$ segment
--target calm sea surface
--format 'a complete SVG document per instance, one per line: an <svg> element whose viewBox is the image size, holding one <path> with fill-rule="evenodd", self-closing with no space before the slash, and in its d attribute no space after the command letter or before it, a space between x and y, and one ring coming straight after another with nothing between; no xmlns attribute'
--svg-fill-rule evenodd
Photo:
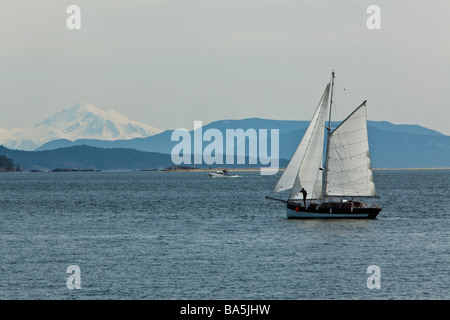
<svg viewBox="0 0 450 320"><path fill-rule="evenodd" d="M0 173L0 299L450 299L449 261L450 170L416 170L411 171L374 171L377 192L385 201L396 192L376 220L287 220L283 203L268 201L264 198L269 192L279 176L262 176L257 172L239 172L240 178L210 179L206 172L173 172ZM81 272L81 290L68 290L66 282L70 274L66 272L69 265L78 265ZM371 265L380 266L381 289L369 289L367 268Z"/></svg>

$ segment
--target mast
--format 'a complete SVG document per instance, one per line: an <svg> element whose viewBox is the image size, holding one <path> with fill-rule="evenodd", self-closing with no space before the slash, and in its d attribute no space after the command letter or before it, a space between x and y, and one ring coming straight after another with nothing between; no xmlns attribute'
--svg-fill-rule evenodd
<svg viewBox="0 0 450 320"><path fill-rule="evenodd" d="M327 181L328 161L329 148L330 144L331 128L331 117L333 98L333 94L334 82L335 74L334 70L332 70L331 91L330 98L329 119L327 128L327 141L325 159L323 178L322 189L322 198L326 198Z"/></svg>

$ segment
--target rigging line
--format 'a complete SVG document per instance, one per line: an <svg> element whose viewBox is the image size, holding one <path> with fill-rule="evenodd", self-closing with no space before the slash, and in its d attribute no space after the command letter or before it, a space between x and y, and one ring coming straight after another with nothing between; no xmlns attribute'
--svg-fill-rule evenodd
<svg viewBox="0 0 450 320"><path fill-rule="evenodd" d="M365 168L367 165L365 164L357 167L347 168L343 168L342 171L339 171L335 170L330 173L333 174L338 175L342 175L343 172L348 175L350 174L346 171L357 171L361 172L366 171L364 172L373 171L369 169L363 170L361 170L361 168ZM360 178L356 178L350 179L347 181L351 181L355 182L367 179L367 177L364 177Z"/></svg>
<svg viewBox="0 0 450 320"><path fill-rule="evenodd" d="M343 95L345 95L346 103L347 101L346 107L348 112L347 115L349 112L350 114L353 109L353 105L350 100L349 98L349 94L348 94L347 90L339 80L338 79L338 84L337 84L342 90L343 91ZM341 104L344 105L344 103Z"/></svg>
<svg viewBox="0 0 450 320"><path fill-rule="evenodd" d="M351 105L348 94L347 93L346 88L343 87L344 93L345 91L345 96L347 100L348 106L352 106Z"/></svg>
<svg viewBox="0 0 450 320"><path fill-rule="evenodd" d="M333 111L333 115L332 115L336 122L338 119L342 119L342 107L343 105L341 97L340 91L335 88L334 95L335 99L333 100L334 106ZM330 126L331 128L331 125Z"/></svg>
<svg viewBox="0 0 450 320"><path fill-rule="evenodd" d="M268 196L264 197L269 200L271 200L283 202L287 203L289 201L285 200L279 199Z"/></svg>
<svg viewBox="0 0 450 320"><path fill-rule="evenodd" d="M348 89L344 87L344 85L338 80L337 80L339 84L347 94L347 92L356 98L361 101L365 100L361 98Z"/></svg>
<svg viewBox="0 0 450 320"><path fill-rule="evenodd" d="M396 193L397 191L396 189L394 192L390 197L385 203L381 205L381 209L382 208L387 204L389 203L389 202Z"/></svg>
<svg viewBox="0 0 450 320"><path fill-rule="evenodd" d="M352 113L355 108L355 105L357 105L360 103L355 98L351 99L350 98L346 88L343 87L341 83L338 83L338 87L340 88L340 94L342 101L342 115L345 120L346 115Z"/></svg>
<svg viewBox="0 0 450 320"><path fill-rule="evenodd" d="M345 91L345 88L339 83L337 83L335 87L335 93L336 101L334 101L336 106L334 109L334 113L336 121L337 121L342 122L345 117L352 112L354 108L352 106ZM344 91L344 93L342 93L342 88ZM345 100L347 100L347 103L345 103Z"/></svg>
<svg viewBox="0 0 450 320"><path fill-rule="evenodd" d="M351 143L349 142L345 145L348 146L352 146L360 144L365 143L365 140L362 140ZM365 153L366 152L361 152L359 153L343 157L341 157L347 159L352 157L356 157L360 155L364 155ZM333 142L333 145L331 146L335 147L344 152L346 152L346 148L345 150L344 147L337 145L336 146L336 142ZM340 139L339 142L343 143L344 141L344 139ZM335 135L335 139L336 141L336 137Z"/></svg>

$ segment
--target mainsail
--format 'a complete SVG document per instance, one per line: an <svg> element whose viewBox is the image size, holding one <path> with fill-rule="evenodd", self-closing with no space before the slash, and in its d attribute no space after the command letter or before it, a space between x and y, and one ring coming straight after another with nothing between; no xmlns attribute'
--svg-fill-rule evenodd
<svg viewBox="0 0 450 320"><path fill-rule="evenodd" d="M324 189L326 190L326 196L375 196L375 189L370 158L367 129L366 100L357 108L333 131L329 137L329 148L326 160L326 185Z"/></svg>
<svg viewBox="0 0 450 320"><path fill-rule="evenodd" d="M270 194L292 189L288 199L300 199L299 192L304 187L308 192L308 199L315 199L320 198L322 186L322 173L321 168L323 160L323 152L324 126L327 113L328 99L329 97L330 83L326 87L318 106L308 127L297 149L285 170Z"/></svg>

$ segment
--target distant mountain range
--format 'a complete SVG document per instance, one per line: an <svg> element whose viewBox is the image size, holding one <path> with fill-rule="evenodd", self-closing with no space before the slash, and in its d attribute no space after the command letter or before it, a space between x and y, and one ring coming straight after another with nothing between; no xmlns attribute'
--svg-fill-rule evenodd
<svg viewBox="0 0 450 320"><path fill-rule="evenodd" d="M370 149L373 168L404 168L427 167L450 167L450 137L418 125L398 125L383 121L368 121L368 129ZM310 121L275 120L252 118L239 120L220 120L203 126L203 132L211 128L219 129L225 138L225 129L267 129L270 138L270 129L279 129L279 157L283 159L290 159L298 145ZM127 148L142 151L169 154L178 141L171 141L172 129L149 137L126 140L107 141L91 139L83 139L72 141L64 139L55 140L47 143L37 149L39 151L82 145L94 146L101 148ZM207 146L211 142L203 142L203 147Z"/></svg>
<svg viewBox="0 0 450 320"><path fill-rule="evenodd" d="M0 130L0 144L4 145L0 150L0 155L6 155L14 160L16 164L28 169L53 169L59 167L90 169L157 169L172 165L170 154L179 141L171 141L172 130L162 131L158 129L129 119L111 109L105 111L86 103L79 103L70 108L58 113L33 127L24 129ZM373 168L450 167L450 136L416 125L398 125L383 121L368 121L369 144ZM227 129L257 130L268 129L268 150L270 154L270 129L279 129L279 150L280 168L292 157L310 121L278 120L251 118L239 120L220 120L202 126L203 133L209 129L218 129L225 139ZM245 142L246 155L249 155L248 145L259 142L251 138ZM223 150L216 150L219 155L232 150L225 150L227 144L223 140ZM239 147L236 140L234 148L235 155ZM203 141L203 148L209 145L210 141ZM193 142L193 131L189 131ZM247 163L243 167L250 167ZM204 164L196 167L208 166ZM194 153L192 147L190 152Z"/></svg>
<svg viewBox="0 0 450 320"><path fill-rule="evenodd" d="M105 111L87 103L77 103L73 107L64 110L33 126L28 128L0 129L0 144L9 148L32 151L47 142L57 139L65 139L69 140L86 139L115 140L120 139L131 139L139 137L146 137L163 132L160 129L135 121L129 119L123 115L111 109Z"/></svg>

